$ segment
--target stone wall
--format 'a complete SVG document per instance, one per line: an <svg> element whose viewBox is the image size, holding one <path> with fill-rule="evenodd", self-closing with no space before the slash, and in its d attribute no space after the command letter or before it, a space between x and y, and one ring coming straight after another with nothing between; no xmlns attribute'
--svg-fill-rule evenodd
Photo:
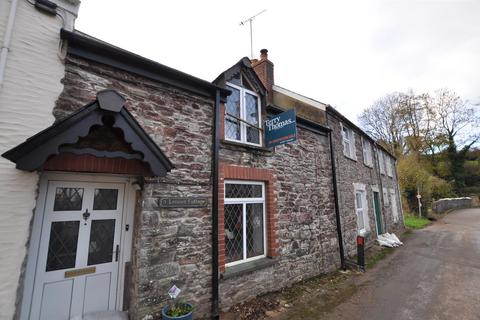
<svg viewBox="0 0 480 320"><path fill-rule="evenodd" d="M272 170L274 177L274 191L277 211L273 214L277 223L276 229L279 243L279 254L267 266L248 273L222 279L220 283L220 303L223 310L233 305L270 291L278 290L298 281L331 271L339 267L339 259L329 146L327 137L299 127L296 142L276 147L274 152L256 148L242 147L224 142L219 156L223 164Z"/></svg>
<svg viewBox="0 0 480 320"><path fill-rule="evenodd" d="M341 218L342 232L346 256L352 256L356 254L357 218L355 207L355 194L354 183L363 184L366 186L366 191L368 215L368 221L370 228L370 233L366 238L367 242L366 246L371 246L376 238L377 232L374 209L373 208L373 192L372 187L378 189L380 194L382 218L384 232L396 232L403 227L403 218L401 213L400 200L396 183L396 175L389 177L385 174L380 174L378 163L378 152L372 142L372 147L373 167L365 166L362 145L362 138L365 134L343 122L335 115L329 112L327 115L328 119L328 126L332 129L332 133L335 156L335 163L337 174L337 181L339 201L339 209ZM342 124L355 132L355 139L356 161L344 155L343 151ZM384 188L394 188L397 199L397 205L399 212L399 222L394 223L392 214L391 205L386 205L382 190Z"/></svg>
<svg viewBox="0 0 480 320"><path fill-rule="evenodd" d="M192 302L196 308L196 316L209 314L211 303L211 195L212 191L211 168L213 109L213 100L198 97L182 90L170 87L95 63L68 56L66 62L66 73L63 83L65 87L54 110L54 114L57 119L70 113L95 99L96 92L103 89L115 89L127 99L126 107L176 167L163 179L147 179L143 192L137 192L137 203L134 232L131 283L126 285L131 300L125 303L130 304L130 313L133 319L141 319L148 315L158 313L165 302L168 289L174 284L182 289L181 299ZM206 208L174 209L160 208L158 202L159 197L189 197L206 197L210 200Z"/></svg>
<svg viewBox="0 0 480 320"><path fill-rule="evenodd" d="M445 212L449 210L463 208L468 208L472 207L472 198L466 197L462 198L453 198L441 199L436 201L432 203L432 210L437 213L441 213Z"/></svg>

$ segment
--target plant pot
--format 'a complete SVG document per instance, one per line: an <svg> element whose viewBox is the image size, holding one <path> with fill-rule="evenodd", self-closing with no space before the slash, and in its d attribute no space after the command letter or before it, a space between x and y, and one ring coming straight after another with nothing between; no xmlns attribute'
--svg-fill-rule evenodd
<svg viewBox="0 0 480 320"><path fill-rule="evenodd" d="M187 314L180 316L168 316L167 313L169 310L170 306L168 305L162 308L162 319L165 320L192 320L193 318L193 308L191 304L185 303L185 304L190 306L192 307L192 311L191 311Z"/></svg>

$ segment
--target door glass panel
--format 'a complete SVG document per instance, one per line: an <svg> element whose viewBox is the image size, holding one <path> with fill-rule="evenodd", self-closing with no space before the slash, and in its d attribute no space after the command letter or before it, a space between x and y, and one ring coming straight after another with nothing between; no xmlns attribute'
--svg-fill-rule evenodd
<svg viewBox="0 0 480 320"><path fill-rule="evenodd" d="M90 239L89 244L88 265L92 265L110 262L112 262L113 252L113 247L115 228L115 219L109 219L107 220L92 220L91 227Z"/></svg>
<svg viewBox="0 0 480 320"><path fill-rule="evenodd" d="M79 225L79 221L63 221L61 222L53 222L51 226L49 245L47 260L46 272L51 271L71 268L75 267L76 256L78 240Z"/></svg>
<svg viewBox="0 0 480 320"><path fill-rule="evenodd" d="M118 189L95 189L94 198L93 209L96 210L115 210L117 209L117 205Z"/></svg>
<svg viewBox="0 0 480 320"><path fill-rule="evenodd" d="M82 208L83 194L84 188L71 188L57 187L56 189L54 205L54 211L66 211L81 210Z"/></svg>
<svg viewBox="0 0 480 320"><path fill-rule="evenodd" d="M263 206L262 202L257 204L246 204L246 223L247 245L247 258L258 256L264 254L264 236L263 213Z"/></svg>

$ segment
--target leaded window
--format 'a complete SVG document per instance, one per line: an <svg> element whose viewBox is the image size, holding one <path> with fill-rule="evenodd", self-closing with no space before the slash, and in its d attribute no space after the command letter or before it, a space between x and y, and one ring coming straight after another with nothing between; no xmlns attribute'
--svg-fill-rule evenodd
<svg viewBox="0 0 480 320"><path fill-rule="evenodd" d="M239 86L229 83L228 88L233 92L227 99L225 107L225 139L255 145L261 145L261 130L260 101L258 95L254 92Z"/></svg>
<svg viewBox="0 0 480 320"><path fill-rule="evenodd" d="M261 182L225 181L225 188L224 213L225 249L225 258L227 266L236 264L260 258L266 256L265 213L265 185Z"/></svg>

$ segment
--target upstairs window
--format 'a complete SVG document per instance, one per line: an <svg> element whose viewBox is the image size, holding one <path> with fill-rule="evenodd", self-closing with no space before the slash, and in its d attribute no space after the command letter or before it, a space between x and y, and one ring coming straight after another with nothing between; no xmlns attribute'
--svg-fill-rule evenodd
<svg viewBox="0 0 480 320"><path fill-rule="evenodd" d="M362 139L362 143L363 153L364 163L366 166L373 167L372 147L371 142L366 139Z"/></svg>
<svg viewBox="0 0 480 320"><path fill-rule="evenodd" d="M384 175L385 175L385 164L383 151L379 150L378 151L379 165L380 173Z"/></svg>
<svg viewBox="0 0 480 320"><path fill-rule="evenodd" d="M261 146L261 131L260 100L257 94L250 90L229 83L227 86L233 93L227 99L225 111L225 139L238 142Z"/></svg>
<svg viewBox="0 0 480 320"><path fill-rule="evenodd" d="M387 175L390 177L394 177L393 176L392 162L390 158L390 157L385 155L385 159Z"/></svg>
<svg viewBox="0 0 480 320"><path fill-rule="evenodd" d="M345 156L353 160L357 160L356 159L355 138L352 130L342 125L341 124L341 128L343 147L343 152Z"/></svg>

